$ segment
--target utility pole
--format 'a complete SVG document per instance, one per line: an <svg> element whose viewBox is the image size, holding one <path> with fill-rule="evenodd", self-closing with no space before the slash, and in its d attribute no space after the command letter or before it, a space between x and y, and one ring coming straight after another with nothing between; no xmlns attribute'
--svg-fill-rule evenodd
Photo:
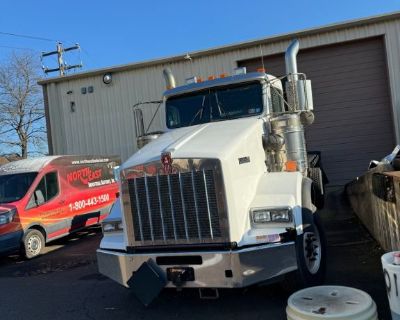
<svg viewBox="0 0 400 320"><path fill-rule="evenodd" d="M82 63L74 65L68 65L64 62L63 55L66 52L74 50L80 50L80 47L78 43L74 46L66 48L63 48L62 43L58 42L56 46L56 51L47 52L43 52L41 56L41 61L45 57L47 57L53 55L57 55L58 67L59 68L53 68L51 69L44 66L42 66L44 72L47 74L47 73L59 71L60 76L64 76L66 72L66 71L77 68L81 68L82 67Z"/></svg>

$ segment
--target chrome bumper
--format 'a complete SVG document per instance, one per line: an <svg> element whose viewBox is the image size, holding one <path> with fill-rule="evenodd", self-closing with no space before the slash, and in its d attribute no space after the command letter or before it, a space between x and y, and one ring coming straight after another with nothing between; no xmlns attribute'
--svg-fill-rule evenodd
<svg viewBox="0 0 400 320"><path fill-rule="evenodd" d="M155 262L157 257L180 256L202 256L202 264L196 265L180 265L194 268L195 281L184 282L183 287L194 287L227 288L244 287L270 279L279 276L297 269L297 263L294 242L282 244L271 244L232 251L183 252L165 253L156 253L130 254L101 249L97 250L99 272L124 286L128 287L127 283L133 273L145 262L151 259ZM178 265L159 265L159 271L165 273L167 268L176 266ZM175 287L172 282L168 282L166 287Z"/></svg>

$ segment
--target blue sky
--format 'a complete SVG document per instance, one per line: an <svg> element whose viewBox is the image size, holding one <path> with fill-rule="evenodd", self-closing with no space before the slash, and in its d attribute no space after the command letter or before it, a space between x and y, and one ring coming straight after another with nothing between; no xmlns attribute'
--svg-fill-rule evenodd
<svg viewBox="0 0 400 320"><path fill-rule="evenodd" d="M400 10L400 0L330 0L242 1L237 0L221 1L215 0L187 1L102 1L78 1L74 0L64 1L1 0L0 7L1 16L0 23L0 32L30 35L64 41L66 45L71 45L78 41L83 49L81 55L86 70L173 55L293 31L342 21ZM29 48L39 57L41 51L55 50L55 41L40 41L9 36L0 34L0 62L14 49L4 47ZM79 61L79 54L70 54L66 59L71 64ZM51 66L54 58L46 60L46 64Z"/></svg>

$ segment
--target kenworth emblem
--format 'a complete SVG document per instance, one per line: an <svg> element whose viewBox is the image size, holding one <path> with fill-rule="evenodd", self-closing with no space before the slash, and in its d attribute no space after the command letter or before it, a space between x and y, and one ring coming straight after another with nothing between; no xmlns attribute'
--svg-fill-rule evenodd
<svg viewBox="0 0 400 320"><path fill-rule="evenodd" d="M161 154L161 161L163 168L164 173L167 174L171 174L173 169L172 164L173 161L171 157L171 153L169 152L165 152Z"/></svg>

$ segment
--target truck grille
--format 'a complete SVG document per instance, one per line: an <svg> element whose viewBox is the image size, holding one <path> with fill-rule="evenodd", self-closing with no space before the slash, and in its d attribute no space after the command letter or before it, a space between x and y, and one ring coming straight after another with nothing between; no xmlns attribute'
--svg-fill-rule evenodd
<svg viewBox="0 0 400 320"><path fill-rule="evenodd" d="M135 243L142 245L168 244L173 243L182 244L221 242L223 237L219 212L217 185L215 181L214 171L209 169L194 170L166 175L145 175L141 177L128 179L128 188Z"/></svg>

